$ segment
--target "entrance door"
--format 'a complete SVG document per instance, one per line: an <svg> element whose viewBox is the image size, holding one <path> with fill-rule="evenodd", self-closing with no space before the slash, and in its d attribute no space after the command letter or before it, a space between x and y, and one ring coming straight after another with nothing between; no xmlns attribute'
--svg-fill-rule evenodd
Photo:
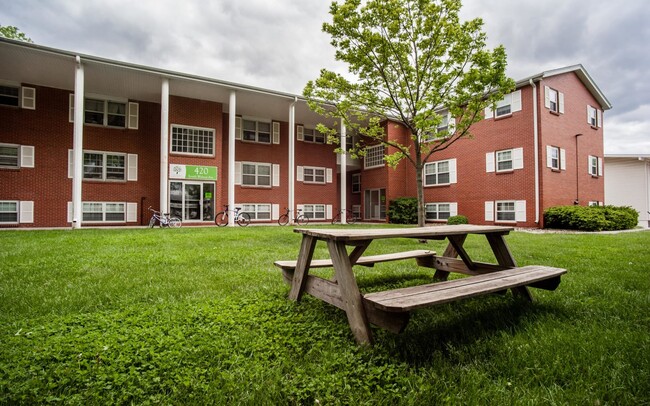
<svg viewBox="0 0 650 406"><path fill-rule="evenodd" d="M214 221L214 215L215 183L170 181L170 213L180 218L184 221Z"/></svg>
<svg viewBox="0 0 650 406"><path fill-rule="evenodd" d="M365 191L364 198L365 208L364 213L365 219L370 220L385 220L386 216L385 201L385 189L369 189Z"/></svg>

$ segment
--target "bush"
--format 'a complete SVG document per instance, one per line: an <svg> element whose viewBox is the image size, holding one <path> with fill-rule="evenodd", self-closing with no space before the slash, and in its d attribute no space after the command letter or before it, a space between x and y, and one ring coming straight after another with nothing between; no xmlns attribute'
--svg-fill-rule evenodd
<svg viewBox="0 0 650 406"><path fill-rule="evenodd" d="M609 206L558 206L549 208L544 214L544 218L545 228L569 229L573 230L590 231L602 231L631 229L637 226L638 222L638 212L633 208L626 206Z"/></svg>
<svg viewBox="0 0 650 406"><path fill-rule="evenodd" d="M390 201L388 210L389 222L395 224L417 224L417 198L411 197L403 197Z"/></svg>
<svg viewBox="0 0 650 406"><path fill-rule="evenodd" d="M468 224L468 220L466 216L460 215L455 215L457 216L452 216L447 219L447 224L451 225L464 224Z"/></svg>

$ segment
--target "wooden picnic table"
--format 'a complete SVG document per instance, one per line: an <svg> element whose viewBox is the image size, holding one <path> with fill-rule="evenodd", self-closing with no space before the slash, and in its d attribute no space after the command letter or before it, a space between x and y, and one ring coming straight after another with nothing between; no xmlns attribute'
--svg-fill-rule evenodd
<svg viewBox="0 0 650 406"><path fill-rule="evenodd" d="M298 302L305 292L344 310L355 339L360 343L372 343L371 323L394 332L400 332L406 327L412 310L428 306L510 289L516 294L533 301L527 286L553 290L560 284L560 275L566 273L565 269L534 265L518 268L504 237L514 228L501 226L455 225L411 228L327 229L294 229L296 233L303 234L297 261L276 261L275 265L281 268L291 287L289 298ZM400 260L414 258L418 261L418 265L435 269L434 283L362 295L358 287L353 269L354 265L372 266L379 262ZM420 250L371 256L361 256L374 239L407 238L421 240L448 240L448 245L440 257L434 251ZM485 235L498 264L473 261L462 245L470 234ZM314 249L318 241L326 241L331 259L321 260L312 260ZM330 280L309 274L310 268L334 267L334 279ZM451 271L465 274L471 277L451 280L446 280ZM348 247L353 247L349 254Z"/></svg>

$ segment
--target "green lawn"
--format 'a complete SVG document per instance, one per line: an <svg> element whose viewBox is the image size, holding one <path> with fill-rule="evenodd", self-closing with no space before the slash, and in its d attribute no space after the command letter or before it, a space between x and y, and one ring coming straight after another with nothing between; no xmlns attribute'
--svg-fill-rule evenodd
<svg viewBox="0 0 650 406"><path fill-rule="evenodd" d="M569 269L555 292L532 290L537 301L530 305L509 295L484 297L416 311L406 331L398 336L375 328L376 345L362 348L354 342L343 312L308 296L299 304L287 300L288 289L272 261L296 258L301 237L287 227L251 227L226 229L209 228L49 231L0 231L0 403L4 404L308 404L378 404L382 405L463 404L633 404L650 405L650 232L611 234L541 234L513 233L506 238L519 265L541 264ZM359 286L365 291L429 282L432 272L408 260L358 269ZM373 242L367 253L386 252L424 247L411 239ZM465 246L473 257L493 261L483 237L471 236ZM318 245L315 256L327 257L325 246ZM435 242L424 246L443 252L443 244Z"/></svg>

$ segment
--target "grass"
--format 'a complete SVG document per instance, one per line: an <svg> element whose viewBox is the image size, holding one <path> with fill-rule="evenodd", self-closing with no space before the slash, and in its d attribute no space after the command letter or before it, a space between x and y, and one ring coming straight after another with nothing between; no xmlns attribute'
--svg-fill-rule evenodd
<svg viewBox="0 0 650 406"><path fill-rule="evenodd" d="M530 234L514 232L506 238L519 265L540 264L567 268L569 272L556 292L532 290L537 301L529 305L508 295L483 297L415 312L406 331L399 336L374 328L376 343L372 348L356 346L343 312L308 296L298 304L287 300L288 288L272 261L297 257L300 239L290 228L252 227L227 229L210 228L50 231L8 231L0 233L0 404L376 404L380 405L461 404L650 404L650 233L596 234ZM368 291L428 282L432 273L409 262L385 263L357 270L360 288ZM423 247L411 240L380 240L371 245L368 254ZM471 236L465 246L475 259L494 260L482 237ZM318 245L315 256L327 257L326 247ZM427 246L442 253L444 246L437 242Z"/></svg>

